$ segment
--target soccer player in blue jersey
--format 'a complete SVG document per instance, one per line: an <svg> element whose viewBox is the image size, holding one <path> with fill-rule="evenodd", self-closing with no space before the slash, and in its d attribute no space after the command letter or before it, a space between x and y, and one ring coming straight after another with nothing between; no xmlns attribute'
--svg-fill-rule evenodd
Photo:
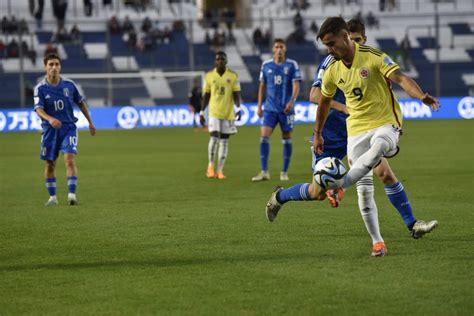
<svg viewBox="0 0 474 316"><path fill-rule="evenodd" d="M45 177L46 187L50 196L45 205L49 206L58 204L58 200L56 194L56 177L55 170L57 158L60 150L64 153L64 159L67 171L68 192L68 205L77 205L76 191L77 183L77 169L75 161L75 156L77 153L78 137L76 123L78 119L74 116L73 109L73 105L77 104L89 123L90 135L95 136L96 130L86 104L85 99L80 93L76 85L73 81L60 76L61 66L61 61L59 56L54 53L44 56L44 61L46 76L34 89L34 108L37 114L42 120L42 125L41 150L40 158L45 161Z"/></svg>
<svg viewBox="0 0 474 316"><path fill-rule="evenodd" d="M335 157L342 159L346 156L347 136L346 126L347 110L345 106L345 97L342 91L337 89L333 98L330 102L330 107L328 116L322 132L322 136L324 140L324 152L319 154L312 150L313 156L313 169L319 160L325 157ZM386 159L382 158L381 162L374 170L375 174L385 183L385 189L390 201L399 212L408 228L414 238L419 238L436 227L437 221L427 223L423 221L417 221L413 214L409 201L401 183L397 180ZM379 229L377 210L374 198L374 189L371 171L359 181L357 187L360 211L373 243L372 256L383 256L387 251ZM307 194L301 188L301 184L285 190L278 188L272 197L281 205L290 200L318 199L325 198L322 195L318 196ZM333 55L328 55L318 68L311 91L310 98L311 102L319 104L321 99L321 88L324 71L334 60ZM358 20L353 18L348 24L350 38L355 42L362 44L366 43L365 26ZM337 207L342 197L342 190L330 191L326 192L333 207ZM313 184L307 184L309 193L315 191L311 186L317 186L313 180Z"/></svg>
<svg viewBox="0 0 474 316"><path fill-rule="evenodd" d="M259 117L263 117L261 129L260 148L260 155L261 171L256 176L252 178L253 182L271 179L268 169L268 161L270 149L270 145L269 140L277 124L279 124L282 133L283 153L283 163L280 175L280 180L285 181L289 180L287 172L289 167L292 151L292 142L291 135L294 123L294 106L298 96L299 92L301 77L300 71L297 62L286 57L286 47L285 42L278 38L273 41L273 58L263 62L260 73L260 81L258 95L258 104L257 113Z"/></svg>

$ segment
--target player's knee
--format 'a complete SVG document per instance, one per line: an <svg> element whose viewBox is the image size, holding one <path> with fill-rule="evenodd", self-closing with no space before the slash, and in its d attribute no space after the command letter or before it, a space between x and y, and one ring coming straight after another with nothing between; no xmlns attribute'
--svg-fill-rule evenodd
<svg viewBox="0 0 474 316"><path fill-rule="evenodd" d="M75 166L75 161L74 156L67 156L69 157L65 157L65 164L67 168L74 168Z"/></svg>
<svg viewBox="0 0 474 316"><path fill-rule="evenodd" d="M56 161L51 160L47 160L46 163L46 170L49 172L53 172L55 170L56 162Z"/></svg>

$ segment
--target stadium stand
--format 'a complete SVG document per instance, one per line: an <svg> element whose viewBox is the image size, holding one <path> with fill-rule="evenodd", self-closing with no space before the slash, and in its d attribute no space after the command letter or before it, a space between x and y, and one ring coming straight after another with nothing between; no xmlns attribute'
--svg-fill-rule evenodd
<svg viewBox="0 0 474 316"><path fill-rule="evenodd" d="M8 57L1 43L7 48L14 38L17 42L25 41L37 56L23 59L24 79L28 90L43 74L42 58L46 49L55 48L63 59L63 73L104 73L133 72L138 74L143 70L153 69L159 72L197 70L206 71L213 67L213 51L223 49L229 54L229 66L239 73L243 89L242 94L244 102L256 101L259 69L262 61L270 57L269 40L268 35L288 39L288 57L295 59L300 65L305 83L301 98L306 98L315 67L325 54L324 46L314 40L314 32L310 30L310 23L321 24L326 16L343 14L347 19L357 15L365 19L370 12L379 23L367 28L368 43L390 54L425 87L434 93L435 87L434 79L436 59L436 48L440 48L439 57L442 81L441 92L442 96L467 95L474 89L474 25L471 18L474 13L474 3L456 0L439 3L438 8L440 15L440 37L436 40L434 26L434 3L429 0L407 1L395 1L393 6L381 8L379 0L357 0L343 5L341 1L311 1L297 10L291 1L277 0L253 1L251 11L252 22L242 27L229 27L225 21L216 22L215 18L201 23L197 22L198 9L192 1L175 1L170 4L164 1L150 1L153 5L145 11L132 7L94 7L90 17L84 15L83 1L73 0L74 6L67 9L65 30L70 30L76 23L81 30L73 40L70 34L63 38L56 34L57 25L46 1L41 23L30 14L27 4L12 2L9 9L0 4L1 12L7 13L2 21L2 33L0 37L0 107L18 107L20 98L20 60L16 57ZM110 80L114 88L113 100L108 100L104 81L79 82L94 105L155 104L185 104L192 78L144 78L140 80L124 81ZM16 30L4 29L5 19L12 20L14 15L16 21L24 18L29 32L19 33L19 25ZM130 20L132 26L127 32L122 29L112 30L110 22L115 18L120 22ZM260 29L262 41L255 42L255 30ZM146 17L150 22L143 32L143 23ZM31 100L27 98L25 106L29 106ZM400 44L406 39L406 47Z"/></svg>

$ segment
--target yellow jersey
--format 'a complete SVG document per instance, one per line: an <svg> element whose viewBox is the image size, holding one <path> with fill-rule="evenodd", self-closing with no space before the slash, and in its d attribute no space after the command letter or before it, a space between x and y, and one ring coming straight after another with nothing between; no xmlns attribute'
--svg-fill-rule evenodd
<svg viewBox="0 0 474 316"><path fill-rule="evenodd" d="M321 91L325 97L333 97L338 87L344 93L346 100L346 105L349 115L347 119L347 126L348 136L355 136L375 128L388 124L394 124L401 127L402 121L401 109L391 87L391 81L387 78L391 73L400 67L386 54L372 47L355 43L355 54L351 67L346 66L341 60L338 61L334 60L329 64L324 73Z"/></svg>
<svg viewBox="0 0 474 316"><path fill-rule="evenodd" d="M210 93L209 108L209 117L211 117L226 120L234 120L234 109L233 92L237 92L241 90L237 73L226 67L226 70L222 76L214 69L206 73L203 91L206 93Z"/></svg>

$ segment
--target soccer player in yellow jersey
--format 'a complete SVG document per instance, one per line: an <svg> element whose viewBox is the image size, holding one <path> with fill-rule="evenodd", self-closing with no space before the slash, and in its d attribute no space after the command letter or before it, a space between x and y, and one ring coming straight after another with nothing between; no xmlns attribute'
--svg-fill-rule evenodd
<svg viewBox="0 0 474 316"><path fill-rule="evenodd" d="M341 17L331 17L324 22L317 36L328 49L329 53L335 58L327 67L323 77L321 91L321 98L317 113L314 144L316 151L321 154L324 150L324 141L321 134L328 113L330 102L337 88L343 91L349 116L347 120L348 142L348 158L351 168L345 178L342 188L336 189L340 191L348 187L360 180L370 172L386 157L394 156L398 151L398 142L401 131L402 121L401 109L391 87L392 81L400 85L407 94L422 101L433 110L437 110L439 106L437 99L428 94L423 92L416 82L401 72L398 65L387 55L372 47L358 44L350 39L348 26Z"/></svg>
<svg viewBox="0 0 474 316"><path fill-rule="evenodd" d="M221 180L226 178L223 173L223 169L228 153L228 142L230 135L237 133L237 129L234 123L235 119L240 120L240 85L237 73L226 67L227 63L227 57L224 52L220 51L215 54L215 68L205 74L204 95L200 116L201 124L204 125L205 121L204 110L209 103L209 108L208 115L209 119L208 126L210 137L208 148L208 166L206 174L207 178L216 178ZM234 103L239 110L234 115ZM217 153L217 169L214 162Z"/></svg>

